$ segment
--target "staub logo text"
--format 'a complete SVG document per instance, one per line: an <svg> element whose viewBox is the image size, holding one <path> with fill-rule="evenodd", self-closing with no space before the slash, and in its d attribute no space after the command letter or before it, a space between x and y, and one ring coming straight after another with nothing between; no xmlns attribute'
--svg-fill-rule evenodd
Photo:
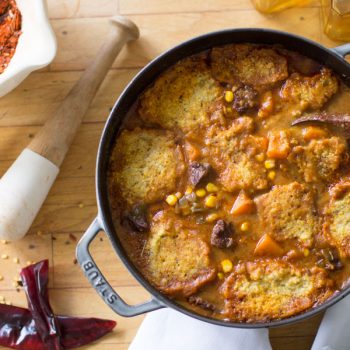
<svg viewBox="0 0 350 350"><path fill-rule="evenodd" d="M110 288L107 284L105 280L97 269L95 265L92 261L88 261L82 265L84 270L87 277L90 281L91 283L105 299L109 304L112 304L118 300L118 299L117 295L112 292Z"/></svg>

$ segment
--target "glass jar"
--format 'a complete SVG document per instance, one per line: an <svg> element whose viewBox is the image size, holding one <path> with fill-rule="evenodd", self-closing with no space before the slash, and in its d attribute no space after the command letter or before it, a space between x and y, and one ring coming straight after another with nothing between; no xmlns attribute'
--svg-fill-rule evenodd
<svg viewBox="0 0 350 350"><path fill-rule="evenodd" d="M251 0L256 9L261 12L266 13L271 13L281 11L288 8L295 6L303 6L310 2L308 1L310 0Z"/></svg>
<svg viewBox="0 0 350 350"><path fill-rule="evenodd" d="M321 0L322 6L322 15L325 33L333 40L350 41L350 0Z"/></svg>

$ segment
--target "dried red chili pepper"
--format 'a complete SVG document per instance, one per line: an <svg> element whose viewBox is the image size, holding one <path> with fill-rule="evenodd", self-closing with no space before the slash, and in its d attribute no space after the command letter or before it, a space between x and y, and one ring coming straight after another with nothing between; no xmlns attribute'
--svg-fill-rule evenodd
<svg viewBox="0 0 350 350"><path fill-rule="evenodd" d="M94 318L79 318L63 316L55 316L49 303L47 284L48 286L48 261L45 260L21 270L21 276L22 280L28 300L29 310L9 305L0 304L0 345L20 350L31 350L72 349L93 342L109 332L116 326L116 322Z"/></svg>
<svg viewBox="0 0 350 350"><path fill-rule="evenodd" d="M28 307L35 322L36 328L43 341L46 345L48 350L61 350L60 339L61 336L59 327L55 316L50 305L48 295L48 259L22 269L20 274L27 298L28 302Z"/></svg>
<svg viewBox="0 0 350 350"><path fill-rule="evenodd" d="M18 307L0 304L0 346L8 347L13 349L22 350L47 350L47 346L42 340L36 327L35 322L29 310ZM61 331L61 343L63 349L71 349L88 344L98 339L111 331L115 326L117 322L93 318L80 318L61 316L57 316L57 322Z"/></svg>
<svg viewBox="0 0 350 350"><path fill-rule="evenodd" d="M113 330L116 325L115 321L99 319L97 318L78 318L59 316L57 317L60 327L62 336L61 341L63 349L70 349L85 345L90 343L100 338L106 334Z"/></svg>

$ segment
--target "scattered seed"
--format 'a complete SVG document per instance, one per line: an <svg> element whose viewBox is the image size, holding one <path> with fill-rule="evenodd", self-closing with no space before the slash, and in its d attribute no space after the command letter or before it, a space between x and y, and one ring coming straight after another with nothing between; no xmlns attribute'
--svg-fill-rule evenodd
<svg viewBox="0 0 350 350"><path fill-rule="evenodd" d="M7 244L10 243L6 240L1 240L1 243L3 244Z"/></svg>
<svg viewBox="0 0 350 350"><path fill-rule="evenodd" d="M38 232L37 230L37 235L40 236L44 235L43 234L43 232L39 230Z"/></svg>
<svg viewBox="0 0 350 350"><path fill-rule="evenodd" d="M0 281L4 280L4 278L1 274L0 277Z"/></svg>
<svg viewBox="0 0 350 350"><path fill-rule="evenodd" d="M77 238L73 233L72 235L70 232L69 237L73 242L77 242Z"/></svg>
<svg viewBox="0 0 350 350"><path fill-rule="evenodd" d="M84 208L84 204L83 203L79 203L78 207L80 208Z"/></svg>
<svg viewBox="0 0 350 350"><path fill-rule="evenodd" d="M77 259L74 259L73 262L74 265L78 264L77 263Z"/></svg>
<svg viewBox="0 0 350 350"><path fill-rule="evenodd" d="M19 258L15 257L14 259L13 257L13 262L16 264L20 263L19 262Z"/></svg>
<svg viewBox="0 0 350 350"><path fill-rule="evenodd" d="M1 259L5 260L9 258L10 257L6 254L2 254L1 257Z"/></svg>

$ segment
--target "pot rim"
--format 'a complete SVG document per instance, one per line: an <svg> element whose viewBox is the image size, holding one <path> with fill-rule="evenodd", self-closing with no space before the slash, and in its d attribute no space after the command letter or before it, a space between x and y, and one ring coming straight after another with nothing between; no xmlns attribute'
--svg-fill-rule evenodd
<svg viewBox="0 0 350 350"><path fill-rule="evenodd" d="M143 91L146 86L151 83L158 74L168 68L178 60L209 49L215 45L208 44L207 48L193 49L198 42L214 40L219 37L225 37L230 35L247 34L259 36L257 43L274 44L283 46L294 51L301 51L294 48L290 48L281 42L260 40L262 36L271 36L283 38L302 44L314 50L322 52L330 58L321 64L333 66L336 62L344 65L340 67L330 67L338 72L340 68L349 72L347 74L339 73L345 79L350 79L350 65L337 52L309 39L282 31L263 28L237 28L235 29L227 29L208 33L192 38L173 47L159 55L142 68L128 84L120 95L112 109L104 127L101 137L97 155L96 170L96 191L99 221L102 225L116 253L133 277L156 299L166 306L196 319L209 323L221 326L239 328L268 328L281 326L298 322L314 316L341 300L350 293L350 285L335 294L325 302L314 307L302 313L283 319L266 322L244 323L225 321L204 316L189 310L162 294L145 279L128 257L118 238L111 218L106 181L106 166L108 162L110 150L116 135L121 127L116 124L116 119L120 119L119 125L128 111L122 103L140 83L144 87L135 90ZM149 80L146 84L142 81L147 74L157 66L162 68ZM248 42L247 40L226 40L225 43L219 42L217 46L224 45L229 43ZM193 48L190 53L184 54L184 50ZM301 52L309 58L310 54ZM121 114L125 114L120 118Z"/></svg>

